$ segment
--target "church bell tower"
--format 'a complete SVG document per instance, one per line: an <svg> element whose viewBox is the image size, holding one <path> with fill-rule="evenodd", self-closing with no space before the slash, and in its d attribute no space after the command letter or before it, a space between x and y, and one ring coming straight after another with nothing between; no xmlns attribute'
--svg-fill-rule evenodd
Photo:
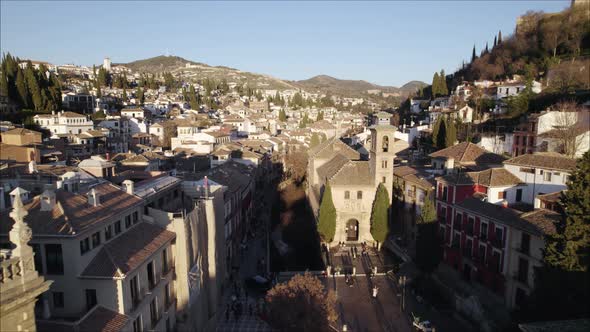
<svg viewBox="0 0 590 332"><path fill-rule="evenodd" d="M394 159L396 155L393 148L395 127L390 125L379 125L370 127L371 134L370 167L374 180L375 186L378 186L379 183L383 183L387 190L389 195L390 203L392 202L393 178Z"/></svg>

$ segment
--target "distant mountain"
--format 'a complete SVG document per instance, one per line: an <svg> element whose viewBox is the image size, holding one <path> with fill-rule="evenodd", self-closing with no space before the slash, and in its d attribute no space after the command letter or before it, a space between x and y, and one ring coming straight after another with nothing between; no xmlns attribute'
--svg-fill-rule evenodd
<svg viewBox="0 0 590 332"><path fill-rule="evenodd" d="M228 83L246 84L251 87L261 89L277 89L281 90L290 89L295 89L296 87L285 81L266 75L240 71L240 70L224 66L211 66L203 63L191 61L177 56L161 56L140 60L124 64L118 64L126 67L135 72L158 74L165 72L169 72L186 80L191 80L198 81L207 78L219 81L226 79Z"/></svg>
<svg viewBox="0 0 590 332"><path fill-rule="evenodd" d="M405 84L400 88L391 86L382 86L362 80L345 80L336 78L326 75L319 75L306 80L295 81L293 83L308 91L331 92L329 93L340 95L352 95L377 94L380 92L387 93L398 96L406 96L410 93L414 92L421 87L427 85L426 83L418 81L412 81Z"/></svg>
<svg viewBox="0 0 590 332"><path fill-rule="evenodd" d="M253 88L286 90L287 89L301 89L311 92L329 92L335 95L348 96L358 96L370 94L388 93L397 96L405 96L427 84L417 81L412 81L400 87L382 86L361 80L343 80L325 75L320 75L303 81L292 81L282 80L271 76L241 71L237 69L221 66L211 66L203 63L191 61L177 56L162 56L139 60L124 64L114 64L124 66L135 72L158 74L165 72L169 72L184 79L193 80L202 80L206 78L221 80L225 79L229 83L247 84Z"/></svg>

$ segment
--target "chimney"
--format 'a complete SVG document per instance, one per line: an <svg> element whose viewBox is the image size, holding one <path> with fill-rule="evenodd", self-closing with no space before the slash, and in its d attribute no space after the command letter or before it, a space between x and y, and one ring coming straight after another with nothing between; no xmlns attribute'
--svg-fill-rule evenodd
<svg viewBox="0 0 590 332"><path fill-rule="evenodd" d="M100 205L100 197L99 195L93 187L90 192L89 191L87 195L88 199L88 203L93 206L95 206L95 207Z"/></svg>
<svg viewBox="0 0 590 332"><path fill-rule="evenodd" d="M128 179L122 182L122 183L125 189L128 194L133 195L134 193L134 182L131 180Z"/></svg>
<svg viewBox="0 0 590 332"><path fill-rule="evenodd" d="M51 211L54 207L56 203L56 198L55 193L53 190L47 189L42 193L40 198L41 202L41 206L40 210L43 211Z"/></svg>

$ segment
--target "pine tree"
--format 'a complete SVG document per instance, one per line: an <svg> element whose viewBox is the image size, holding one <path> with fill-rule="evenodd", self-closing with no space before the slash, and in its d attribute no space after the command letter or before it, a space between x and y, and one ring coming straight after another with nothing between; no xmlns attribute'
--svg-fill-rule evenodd
<svg viewBox="0 0 590 332"><path fill-rule="evenodd" d="M589 311L588 300L590 293L590 285L588 281L588 273L590 269L590 196L590 152L586 152L582 158L578 160L576 169L570 176L567 184L568 190L562 193L561 205L563 209L561 222L556 225L556 233L545 235L545 249L543 253L543 266L535 272L535 289L529 298L521 314L522 321L557 320L587 317Z"/></svg>
<svg viewBox="0 0 590 332"><path fill-rule="evenodd" d="M449 118L445 120L445 129L446 133L445 138L445 147L450 147L454 145L457 139L457 132L455 124L453 120Z"/></svg>
<svg viewBox="0 0 590 332"><path fill-rule="evenodd" d="M472 52L471 63L473 63L477 57L476 54L475 44L474 44Z"/></svg>
<svg viewBox="0 0 590 332"><path fill-rule="evenodd" d="M441 252L437 235L438 231L438 226L436 222L436 210L434 206L432 198L430 194L425 198L417 224L418 232L416 240L416 264L423 272L429 274L433 272L439 264L441 257Z"/></svg>
<svg viewBox="0 0 590 332"><path fill-rule="evenodd" d="M370 230L374 240L381 244L385 242L389 233L389 209L390 205L388 192L383 183L380 183L377 188L375 198L372 209L371 218L371 225Z"/></svg>
<svg viewBox="0 0 590 332"><path fill-rule="evenodd" d="M329 243L334 239L336 224L336 210L333 202L331 188L330 184L328 183L325 188L321 202L320 206L318 228L318 232L322 240L323 241Z"/></svg>

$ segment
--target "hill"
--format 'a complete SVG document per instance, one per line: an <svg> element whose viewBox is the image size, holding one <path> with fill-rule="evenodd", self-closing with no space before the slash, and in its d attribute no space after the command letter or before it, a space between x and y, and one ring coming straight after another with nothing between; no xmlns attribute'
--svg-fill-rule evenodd
<svg viewBox="0 0 590 332"><path fill-rule="evenodd" d="M501 34L495 37L494 45L482 52L477 57L474 48L471 62L450 76L452 87L464 80L488 79L495 80L510 77L515 74L532 77L541 77L554 76L549 82L549 89L563 90L563 86L552 86L552 82L567 80L568 89L588 89L587 69L584 73L586 60L590 55L590 20L588 20L589 11L587 7L581 5L571 7L557 13L528 12L519 17L513 34L503 40ZM565 71L567 75L563 77L554 77Z"/></svg>
<svg viewBox="0 0 590 332"><path fill-rule="evenodd" d="M365 94L377 94L382 91L385 94L391 94L397 96L407 96L409 93L414 92L419 88L426 85L426 83L415 81L408 82L400 88L389 86L382 86L362 80L347 80L339 79L326 75L319 75L309 79L292 82L307 91L316 91L326 93L328 92L332 94L358 96Z"/></svg>
<svg viewBox="0 0 590 332"><path fill-rule="evenodd" d="M235 83L241 85L246 85L253 88L262 89L277 89L281 90L290 89L295 89L296 87L285 81L266 75L240 71L240 70L224 66L211 66L203 63L191 61L177 56L166 56L162 55L146 59L139 60L124 64L118 64L126 67L135 72L157 74L161 74L168 71L177 77L181 77L185 80L194 81L202 81L207 78L219 81L225 80L229 83Z"/></svg>

